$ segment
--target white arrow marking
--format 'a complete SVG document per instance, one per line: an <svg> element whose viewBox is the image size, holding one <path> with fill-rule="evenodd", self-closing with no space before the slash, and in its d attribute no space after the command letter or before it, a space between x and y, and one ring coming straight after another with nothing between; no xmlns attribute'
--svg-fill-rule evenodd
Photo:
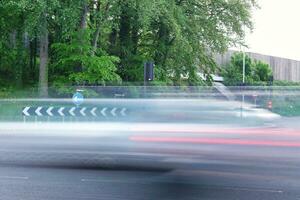
<svg viewBox="0 0 300 200"><path fill-rule="evenodd" d="M87 107L85 107L81 109L80 112L82 115L82 116L86 116L85 112L86 108Z"/></svg>
<svg viewBox="0 0 300 200"><path fill-rule="evenodd" d="M58 112L61 116L65 116L63 112L63 110L66 108L62 107L58 110Z"/></svg>
<svg viewBox="0 0 300 200"><path fill-rule="evenodd" d="M111 112L111 114L115 117L116 116L116 112L117 108L113 108Z"/></svg>
<svg viewBox="0 0 300 200"><path fill-rule="evenodd" d="M25 107L23 111L23 114L27 116L31 116L30 115L28 112L30 108L31 107Z"/></svg>
<svg viewBox="0 0 300 200"><path fill-rule="evenodd" d="M76 108L77 107L72 107L69 112L72 116L75 116L74 110L75 112Z"/></svg>
<svg viewBox="0 0 300 200"><path fill-rule="evenodd" d="M53 110L53 107L49 107L46 112L48 112L46 113L50 116L54 116L53 115L51 111Z"/></svg>
<svg viewBox="0 0 300 200"><path fill-rule="evenodd" d="M91 110L91 114L96 117L97 117L96 111L97 109L97 107L95 107Z"/></svg>
<svg viewBox="0 0 300 200"><path fill-rule="evenodd" d="M42 114L40 112L42 108L43 107L38 107L35 112L38 116L42 116Z"/></svg>
<svg viewBox="0 0 300 200"><path fill-rule="evenodd" d="M121 113L122 116L126 116L126 110L128 109L124 108L123 108L120 113Z"/></svg>
<svg viewBox="0 0 300 200"><path fill-rule="evenodd" d="M101 112L102 115L105 116L106 116L105 110L106 112L107 108L103 108Z"/></svg>

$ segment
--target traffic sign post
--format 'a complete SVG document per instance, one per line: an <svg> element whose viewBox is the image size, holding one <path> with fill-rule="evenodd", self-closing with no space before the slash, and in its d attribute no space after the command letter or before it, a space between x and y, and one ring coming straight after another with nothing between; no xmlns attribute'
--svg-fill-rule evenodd
<svg viewBox="0 0 300 200"><path fill-rule="evenodd" d="M152 62L146 62L144 65L144 97L146 97L146 87L148 86L148 82L151 81L155 80L154 79L154 63Z"/></svg>
<svg viewBox="0 0 300 200"><path fill-rule="evenodd" d="M77 107L81 105L84 101L84 96L78 91L73 95L72 100L73 102Z"/></svg>
<svg viewBox="0 0 300 200"><path fill-rule="evenodd" d="M153 81L154 79L154 63L152 62L146 62L144 65L144 79L145 83L149 81Z"/></svg>
<svg viewBox="0 0 300 200"><path fill-rule="evenodd" d="M64 122L65 117L74 118L72 117L91 118L97 118L101 119L118 120L122 120L126 119L128 115L128 111L129 111L127 107L119 106L110 106L106 105L98 106L80 106L84 101L84 96L78 91L72 96L72 102L76 105L70 106L72 105L56 106L27 106L22 109L22 114L24 118L24 122L26 122L26 117L34 117L35 121L39 118L43 118L47 117L48 121L52 117L54 118L61 117Z"/></svg>

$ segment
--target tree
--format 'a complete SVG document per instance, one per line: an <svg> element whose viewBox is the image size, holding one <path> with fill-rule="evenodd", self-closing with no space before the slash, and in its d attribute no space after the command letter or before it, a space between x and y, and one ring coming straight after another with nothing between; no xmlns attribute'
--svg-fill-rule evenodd
<svg viewBox="0 0 300 200"><path fill-rule="evenodd" d="M268 64L264 63L261 61L252 60L248 55L246 55L245 60L245 83L248 85L259 84L263 84L261 83L265 82L264 85L269 81L271 76L272 76L272 72L271 68ZM236 53L231 57L231 61L228 64L224 69L222 75L224 78L225 85L233 86L240 85L242 84L243 76L243 53Z"/></svg>
<svg viewBox="0 0 300 200"><path fill-rule="evenodd" d="M49 47L50 45L49 38L53 38L56 37L60 41L70 37L69 31L73 31L79 20L79 15L80 9L78 9L78 5L80 5L80 2L71 0L60 1L58 0L40 0L36 1L32 0L22 0L24 12L28 15L25 20L27 30L29 33L31 38L36 38L39 42L39 92L41 97L48 97L48 70L50 64L49 57ZM71 17L75 17L75 19ZM85 22L81 22L82 24Z"/></svg>
<svg viewBox="0 0 300 200"><path fill-rule="evenodd" d="M48 13L44 10L41 14L42 15L41 18L40 37L39 36L40 44L39 46L40 50L40 58L39 77L39 84L40 96L43 97L47 97L48 95L48 54L49 48L48 27L48 23L46 18L47 14Z"/></svg>
<svg viewBox="0 0 300 200"><path fill-rule="evenodd" d="M191 85L201 84L197 74L198 70L208 76L217 70L212 54L223 52L230 46L242 44L244 33L242 27L252 29L251 16L251 11L256 5L255 0L216 0L212 1L204 0L68 0L1 0L0 5L0 83L18 79L13 83L21 87L39 85L41 96L47 96L47 87L63 79L66 84L83 84L87 81L91 84L103 84L107 81L124 81L139 82L143 80L143 65L145 61L155 61L156 81L169 83L174 85L181 84L183 76L188 78L187 82ZM82 34L79 41L75 34ZM70 63L70 58L77 58ZM96 72L99 76L94 78Z"/></svg>
<svg viewBox="0 0 300 200"><path fill-rule="evenodd" d="M39 89L39 93L41 97L48 97L48 74L49 54L48 56L49 50L49 25L50 21L54 18L54 10L59 6L59 2L56 0L52 1L48 0L40 0L36 1L32 0L22 0L18 3L22 8L22 12L26 15L25 20L26 33L29 33L31 38L36 38L39 42L39 79L38 83Z"/></svg>
<svg viewBox="0 0 300 200"><path fill-rule="evenodd" d="M24 73L27 62L26 56L28 55L28 38L26 33L24 30L24 20L21 6L13 1L5 0L0 2L0 30L1 34L0 39L0 83L2 79L4 85L10 79L10 86L22 87L26 79L24 77L25 73Z"/></svg>
<svg viewBox="0 0 300 200"><path fill-rule="evenodd" d="M154 60L157 66L165 76L165 78L171 77L176 79L180 79L181 74L195 74L196 71L200 70L207 74L214 73L216 68L215 63L211 55L216 52L223 52L230 46L241 44L244 36L243 27L252 28L251 17L250 13L252 7L257 6L253 0L236 1L218 0L214 1L194 0L189 1L173 0L146 0L142 2L134 0L124 0L120 1L119 12L115 12L112 17L117 25L117 33L112 30L111 35L117 36L115 45L119 51L111 51L121 58L120 74L124 79L132 81L137 80L137 76L132 71L135 65L139 66L139 77L142 77L142 59Z"/></svg>
<svg viewBox="0 0 300 200"><path fill-rule="evenodd" d="M121 80L119 76L116 73L116 65L119 61L119 57L104 55L95 55L91 54L93 47L91 43L89 42L91 37L88 30L80 30L74 33L71 42L67 43L56 43L51 46L55 55L55 59L53 63L53 66L56 72L54 78L54 82L56 86L63 85L70 85L74 84L81 85L105 85L106 82L117 82Z"/></svg>
<svg viewBox="0 0 300 200"><path fill-rule="evenodd" d="M255 61L254 66L254 72L261 82L262 81L266 81L264 82L270 81L271 78L273 74L272 71L271 67L267 64L261 61Z"/></svg>

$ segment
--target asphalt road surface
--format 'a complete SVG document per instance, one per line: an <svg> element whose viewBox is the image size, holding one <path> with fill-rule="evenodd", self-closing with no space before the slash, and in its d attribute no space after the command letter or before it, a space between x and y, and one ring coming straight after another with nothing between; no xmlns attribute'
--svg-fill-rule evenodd
<svg viewBox="0 0 300 200"><path fill-rule="evenodd" d="M278 126L254 127L237 127L217 125L213 126L174 124L37 124L1 124L0 129L0 200L31 200L100 199L128 199L132 200L149 199L196 199L243 199L247 200L260 199L300 199L300 132L298 127L284 126L278 122Z"/></svg>
<svg viewBox="0 0 300 200"><path fill-rule="evenodd" d="M7 166L0 166L0 199L15 200L36 200L40 199L49 200L69 200L73 199L84 200L111 199L129 199L133 200L150 199L198 199L273 199L300 199L300 193L295 186L299 187L299 185L297 177L287 177L283 178L275 175L263 175L249 174L240 171L230 172L223 172L229 169L218 170L217 172L213 170L176 170L169 172L115 171L107 171L91 169L73 169L33 167ZM279 186L287 183L294 186L293 188Z"/></svg>

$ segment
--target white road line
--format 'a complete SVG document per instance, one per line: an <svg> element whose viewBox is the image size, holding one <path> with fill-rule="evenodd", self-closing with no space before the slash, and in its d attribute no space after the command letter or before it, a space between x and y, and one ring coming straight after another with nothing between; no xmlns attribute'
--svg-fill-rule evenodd
<svg viewBox="0 0 300 200"><path fill-rule="evenodd" d="M216 189L225 190L241 191L257 192L261 192L276 193L283 193L283 191L281 190L266 189L252 188L241 188L235 187L237 188L233 187L216 187Z"/></svg>
<svg viewBox="0 0 300 200"><path fill-rule="evenodd" d="M94 195L90 194L91 195L85 194L87 195L78 195L76 196L76 200L99 200L99 196L98 195Z"/></svg>
<svg viewBox="0 0 300 200"><path fill-rule="evenodd" d="M15 179L26 180L30 178L28 177L14 176L13 176L0 176L0 179Z"/></svg>
<svg viewBox="0 0 300 200"><path fill-rule="evenodd" d="M134 183L138 181L140 180L127 180L121 181L123 180L116 180L118 179L114 180L100 179L81 179L81 182L96 182L111 183Z"/></svg>

